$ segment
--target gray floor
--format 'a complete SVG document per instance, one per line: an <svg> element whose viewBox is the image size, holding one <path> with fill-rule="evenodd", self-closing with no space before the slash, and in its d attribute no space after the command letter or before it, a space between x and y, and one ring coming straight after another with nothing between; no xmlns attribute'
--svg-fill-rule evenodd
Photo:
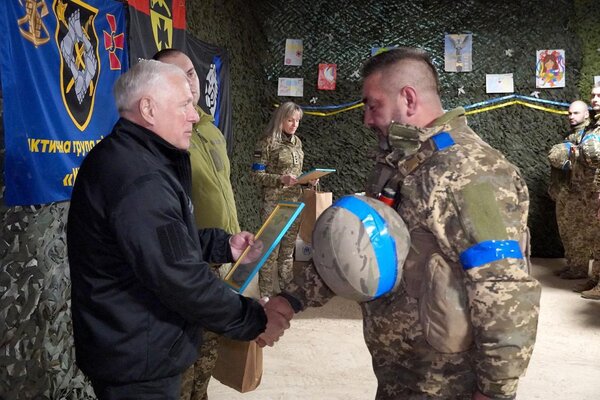
<svg viewBox="0 0 600 400"><path fill-rule="evenodd" d="M356 304L337 298L322 308L309 310L296 316L291 327L274 348L266 348L264 352L264 373L259 389L242 395L212 379L209 388L209 400L319 400L323 399L356 400L374 399L376 385L369 356L363 340L360 313ZM534 259L534 274L543 285L541 312L536 347L526 376L521 379L517 399L532 400L596 400L600 399L600 301L585 300L570 290L574 283L582 281L565 281L553 276L552 271L561 267L565 261L558 259Z"/></svg>

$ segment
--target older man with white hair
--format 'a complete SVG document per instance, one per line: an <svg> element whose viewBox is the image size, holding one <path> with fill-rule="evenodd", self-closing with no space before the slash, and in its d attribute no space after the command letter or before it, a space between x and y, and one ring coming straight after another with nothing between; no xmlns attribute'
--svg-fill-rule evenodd
<svg viewBox="0 0 600 400"><path fill-rule="evenodd" d="M230 262L236 260L255 237L247 232L231 235L219 229L196 230L190 198L191 179L188 149L193 125L199 119L193 104L193 97L185 75L177 66L150 60L142 61L120 77L115 86L114 93L120 116L111 133L91 151L81 165L73 192L67 228L68 251L72 284L72 310L77 366L90 378L98 399L179 399L181 372L195 361L203 327L237 340L258 340L262 344L273 344L288 326L290 317L273 310L265 311L259 302L236 293L219 280L209 269L208 262Z"/></svg>

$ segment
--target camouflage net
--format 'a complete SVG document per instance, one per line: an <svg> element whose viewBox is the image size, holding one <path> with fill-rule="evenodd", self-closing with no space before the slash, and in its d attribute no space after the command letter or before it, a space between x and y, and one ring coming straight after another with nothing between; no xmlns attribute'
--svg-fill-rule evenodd
<svg viewBox="0 0 600 400"><path fill-rule="evenodd" d="M542 99L569 102L580 97L578 86L582 61L581 42L572 29L575 10L572 2L565 0L552 2L552 7L545 1L535 0L525 3L515 0L501 2L479 1L448 2L443 0L410 2L353 1L337 2L315 2L300 0L295 2L273 1L260 3L257 7L269 45L269 51L264 63L270 97L267 106L290 99L304 105L339 105L362 99L359 72L363 62L369 57L371 48L397 45L421 47L429 52L440 74L443 104L446 109L468 105L502 96L485 92L485 73L514 73L515 93L527 96L538 90ZM541 257L555 257L563 255L555 221L554 206L546 193L550 169L545 155L551 146L561 141L568 127L566 116L516 106L475 114L468 118L473 129L520 168L530 189L531 201L529 225L532 231L533 255ZM335 196L361 191L372 162L366 157L374 142L373 135L363 127L361 110L357 109L328 117L305 116L298 131L303 140L306 166L334 167L339 171L322 180L323 188L333 191ZM535 89L536 50L564 49L566 53L566 88L562 89ZM466 73L444 72L444 33L473 33L473 71ZM336 91L320 91L316 89L318 63L337 63L338 74ZM304 98L282 98L276 96L278 77L304 77ZM304 39L303 66L287 66L283 63L286 38ZM589 21L596 21L586 14Z"/></svg>
<svg viewBox="0 0 600 400"><path fill-rule="evenodd" d="M276 97L278 77L304 77L304 98L292 98L304 106L315 96L317 105L341 104L361 99L360 82L357 72L373 46L404 45L422 47L430 52L439 70L443 72L443 33L473 32L473 73L441 73L444 105L447 109L496 97L485 93L485 73L514 73L515 93L529 95L534 90L535 51L543 49L565 49L567 62L566 89L541 90L541 98L568 102L581 96L587 101L591 76L599 74L600 54L595 50L600 42L599 9L591 0L528 1L507 0L502 2L480 1L449 2L442 0L403 2L386 2L371 0L334 2L266 0L249 3L242 0L218 2L187 1L189 30L202 40L227 47L232 60L232 83L235 143L232 162L233 182L241 224L247 230L258 228L257 191L248 174L254 145L266 124L274 104L287 99ZM0 341L0 399L93 399L92 390L75 367L69 310L70 287L66 257L64 230L68 205L63 203L37 207L0 208ZM520 167L526 178L532 198L530 217L534 255L548 257L563 254L556 230L553 205L546 194L549 172L546 154L550 147L561 140L568 126L564 117L515 106L483 113L469 118L472 128ZM358 109L330 117L305 117L299 131L305 146L305 166L336 167L339 172L322 180L324 189L333 191L336 196L361 191L372 162L365 157L375 140L361 124L362 112ZM337 89L333 92L316 90L317 68L318 63L338 63ZM304 66L292 67L283 65L285 38L304 39ZM0 149L0 162L4 159L4 145ZM512 58L505 55L507 49L513 49ZM466 94L457 93L462 86Z"/></svg>

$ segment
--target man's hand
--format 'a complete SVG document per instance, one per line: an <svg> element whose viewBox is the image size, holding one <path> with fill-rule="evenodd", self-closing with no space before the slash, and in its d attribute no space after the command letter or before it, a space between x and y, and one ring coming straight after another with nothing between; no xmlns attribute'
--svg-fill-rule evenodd
<svg viewBox="0 0 600 400"><path fill-rule="evenodd" d="M280 180L284 186L291 186L296 185L297 181L296 176L294 175L284 175L282 176L281 176Z"/></svg>
<svg viewBox="0 0 600 400"><path fill-rule="evenodd" d="M255 238L253 234L246 231L242 231L230 237L229 242L233 259L235 261L237 261L241 255L248 246L252 246L255 242Z"/></svg>
<svg viewBox="0 0 600 400"><path fill-rule="evenodd" d="M263 306L268 319L267 328L256 340L260 347L271 346L283 335L284 331L290 327L290 321L293 317L294 313L293 309L287 300L279 295L270 299L266 298L261 299L260 302Z"/></svg>

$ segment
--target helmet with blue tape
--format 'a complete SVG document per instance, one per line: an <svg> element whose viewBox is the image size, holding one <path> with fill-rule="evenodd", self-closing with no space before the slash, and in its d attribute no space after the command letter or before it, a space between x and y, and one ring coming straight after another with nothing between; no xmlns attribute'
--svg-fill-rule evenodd
<svg viewBox="0 0 600 400"><path fill-rule="evenodd" d="M363 196L352 195L343 197L322 213L316 222L313 232L313 260L318 273L330 289L339 296L360 302L372 300L393 291L401 281L403 265L410 247L410 235L404 222L394 209L378 200Z"/></svg>

